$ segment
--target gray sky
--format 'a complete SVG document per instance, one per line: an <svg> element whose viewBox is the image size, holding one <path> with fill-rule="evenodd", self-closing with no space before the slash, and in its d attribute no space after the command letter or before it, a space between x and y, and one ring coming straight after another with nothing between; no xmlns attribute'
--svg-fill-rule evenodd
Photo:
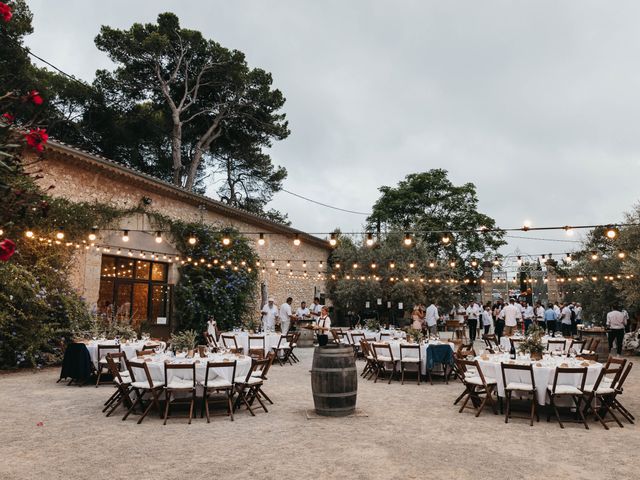
<svg viewBox="0 0 640 480"><path fill-rule="evenodd" d="M455 183L475 182L482 212L494 217L501 227L520 226L526 218L537 226L615 222L638 201L637 183L640 171L640 30L636 27L640 12L639 2L549 1L298 1L142 1L30 0L36 32L26 40L32 50L68 72L90 82L97 68L110 68L110 62L92 43L102 23L126 29L134 22L153 22L159 12L174 11L184 27L201 30L206 36L245 53L250 64L273 72L275 86L283 91L287 99L285 110L293 134L271 150L273 161L288 168L287 189L340 207L367 212L377 198L379 185L393 185L409 173L445 167ZM309 231L360 230L363 218L322 208L280 192L271 205L289 214L294 226ZM562 252L574 246L568 243L510 239L505 254L518 247L527 253ZM523 234L527 236L567 239L565 233Z"/></svg>

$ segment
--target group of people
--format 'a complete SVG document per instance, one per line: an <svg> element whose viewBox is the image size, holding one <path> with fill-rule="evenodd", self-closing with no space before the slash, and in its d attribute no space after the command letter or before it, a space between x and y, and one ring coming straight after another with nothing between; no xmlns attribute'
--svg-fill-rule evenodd
<svg viewBox="0 0 640 480"><path fill-rule="evenodd" d="M424 331L431 335L437 335L437 326L439 318L440 318L437 306L433 302L427 307L423 304L419 304L415 305L411 315L412 323L412 328Z"/></svg>
<svg viewBox="0 0 640 480"><path fill-rule="evenodd" d="M275 303L275 299L271 296L261 310L261 317L262 327L264 331L276 331L276 326L279 325L282 334L286 335L294 324L298 321L307 320L312 320L316 329L325 334L328 333L331 327L331 320L328 314L328 308L320 304L320 299L316 297L308 308L305 301L302 301L299 308L293 313L292 306L293 301L292 297L288 297L284 303L278 307Z"/></svg>

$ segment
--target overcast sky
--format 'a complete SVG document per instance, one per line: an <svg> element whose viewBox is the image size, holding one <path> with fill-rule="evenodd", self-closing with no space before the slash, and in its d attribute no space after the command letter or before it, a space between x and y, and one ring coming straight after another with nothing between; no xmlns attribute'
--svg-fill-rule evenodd
<svg viewBox="0 0 640 480"><path fill-rule="evenodd" d="M367 212L378 197L380 185L393 185L409 173L445 167L455 183L475 182L482 212L494 217L501 227L519 226L528 218L535 226L618 222L640 197L637 186L640 172L640 2L550 1L321 1L317 0L193 1L70 1L31 0L35 32L26 41L33 51L75 76L91 81L97 68L111 68L110 61L92 43L102 24L127 29L134 22L154 22L159 12L174 11L184 27L197 29L227 47L245 51L249 64L272 72L275 86L284 92L292 136L272 148L273 161L288 168L287 189L340 207ZM271 205L289 214L294 226L309 231L360 230L363 217L328 210L280 192ZM518 248L527 253L564 252L573 244L511 238L503 254ZM530 234L526 236L567 239L566 234Z"/></svg>

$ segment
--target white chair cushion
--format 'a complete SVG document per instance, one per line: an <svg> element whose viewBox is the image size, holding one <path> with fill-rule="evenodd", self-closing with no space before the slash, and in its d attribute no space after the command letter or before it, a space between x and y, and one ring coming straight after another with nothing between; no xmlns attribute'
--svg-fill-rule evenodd
<svg viewBox="0 0 640 480"><path fill-rule="evenodd" d="M377 357L378 361L388 362L392 362L394 360L390 357L386 356L382 356L378 355Z"/></svg>
<svg viewBox="0 0 640 480"><path fill-rule="evenodd" d="M417 357L406 357L401 360L404 363L419 363L420 361L421 360Z"/></svg>
<svg viewBox="0 0 640 480"><path fill-rule="evenodd" d="M221 377L215 377L217 378L209 379L208 383L208 387L211 388L223 388L230 387L232 386L231 382L230 382L225 379ZM200 385L204 386L204 380L203 382L199 382Z"/></svg>
<svg viewBox="0 0 640 480"><path fill-rule="evenodd" d="M581 395L582 391L578 388L574 386L568 385L557 385L556 388L555 393L558 394L566 394ZM548 389L551 392L553 392L553 386L549 384Z"/></svg>
<svg viewBox="0 0 640 480"><path fill-rule="evenodd" d="M524 383L514 382L510 382L509 384L508 382L506 389L509 390L529 391L533 391L533 385Z"/></svg>
<svg viewBox="0 0 640 480"><path fill-rule="evenodd" d="M251 384L249 385L254 385L262 382L261 378L254 377L250 377L248 381L246 383ZM238 383L245 383L245 377L236 377L235 382Z"/></svg>
<svg viewBox="0 0 640 480"><path fill-rule="evenodd" d="M193 380L191 379L172 378L167 385L167 388L172 389L190 389L194 387Z"/></svg>
<svg viewBox="0 0 640 480"><path fill-rule="evenodd" d="M467 377L466 380L469 383L476 385L483 385L482 382L481 378L478 376L474 376L472 377ZM497 383L495 379L491 377L486 376L484 377L486 385L491 385Z"/></svg>
<svg viewBox="0 0 640 480"><path fill-rule="evenodd" d="M596 393L602 395L615 393L615 390L608 385L603 385L602 381L601 384L597 390ZM594 387L594 384L588 384L590 385L585 385L584 391L587 392L592 392Z"/></svg>
<svg viewBox="0 0 640 480"><path fill-rule="evenodd" d="M475 377L479 376L476 370L475 369L471 369L466 371L465 372L465 377Z"/></svg>
<svg viewBox="0 0 640 480"><path fill-rule="evenodd" d="M146 381L138 381L131 383L132 387L144 389L150 389L150 387L149 383L145 380ZM159 381L161 382L154 382L154 388L160 387L164 386L164 382Z"/></svg>

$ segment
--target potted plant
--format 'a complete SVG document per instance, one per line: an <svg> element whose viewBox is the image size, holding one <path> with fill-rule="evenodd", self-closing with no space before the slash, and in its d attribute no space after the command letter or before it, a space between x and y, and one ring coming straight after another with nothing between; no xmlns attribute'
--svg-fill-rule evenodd
<svg viewBox="0 0 640 480"><path fill-rule="evenodd" d="M524 340L520 344L518 348L521 353L529 353L532 360L540 360L544 351L544 346L542 342L542 337L544 333L543 329L536 325L532 325L527 331L527 334Z"/></svg>
<svg viewBox="0 0 640 480"><path fill-rule="evenodd" d="M186 330L178 333L171 333L171 345L174 351L178 351L187 350L187 356L193 356L197 337L197 332L194 330Z"/></svg>
<svg viewBox="0 0 640 480"><path fill-rule="evenodd" d="M422 340L424 335L423 334L421 330L411 328L407 328L406 333L407 335L407 339L411 339L416 343L420 343Z"/></svg>

